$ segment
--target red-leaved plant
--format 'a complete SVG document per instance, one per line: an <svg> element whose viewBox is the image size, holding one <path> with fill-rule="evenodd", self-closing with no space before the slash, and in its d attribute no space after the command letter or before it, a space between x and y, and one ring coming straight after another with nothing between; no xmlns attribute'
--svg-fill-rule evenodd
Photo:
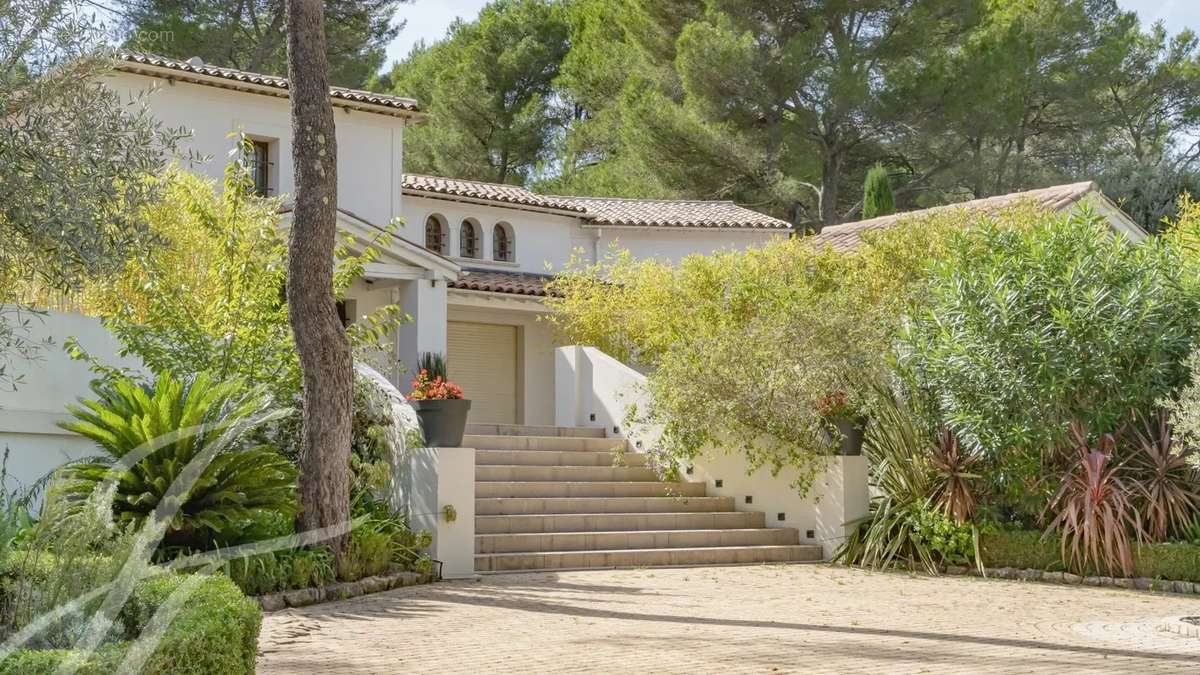
<svg viewBox="0 0 1200 675"><path fill-rule="evenodd" d="M1071 570L1081 574L1092 568L1117 576L1131 576L1133 572L1130 537L1142 542L1144 533L1134 501L1134 492L1118 475L1122 464L1112 461L1116 443L1112 434L1105 434L1100 438L1099 447L1093 448L1088 441L1086 429L1079 423L1072 423L1071 430L1077 449L1078 456L1064 476L1062 485L1047 507L1046 513L1055 514L1045 533L1060 532L1062 558Z"/></svg>
<svg viewBox="0 0 1200 675"><path fill-rule="evenodd" d="M940 433L930 455L931 463L936 472L936 486L931 496L933 503L947 515L960 524L969 520L975 511L976 501L969 482L981 476L970 471L979 463L979 457L973 454L962 446L953 432L947 428L943 428Z"/></svg>
<svg viewBox="0 0 1200 675"><path fill-rule="evenodd" d="M408 400L429 400L462 399L463 395L462 389L457 385L439 376L431 378L428 370L422 369L416 378L411 381L412 392L407 396Z"/></svg>
<svg viewBox="0 0 1200 675"><path fill-rule="evenodd" d="M1147 536L1152 541L1163 541L1173 534L1186 533L1196 521L1196 514L1200 509L1200 493L1196 489L1197 473L1192 463L1196 451L1175 442L1169 411L1160 411L1157 416L1147 419L1134 434L1136 447L1126 469L1137 489L1135 502L1141 512Z"/></svg>

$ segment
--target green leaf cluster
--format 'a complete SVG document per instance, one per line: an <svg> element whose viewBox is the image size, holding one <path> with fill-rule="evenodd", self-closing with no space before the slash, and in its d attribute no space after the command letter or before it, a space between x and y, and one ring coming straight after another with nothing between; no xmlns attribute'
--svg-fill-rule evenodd
<svg viewBox="0 0 1200 675"><path fill-rule="evenodd" d="M1045 213L1015 229L989 219L951 237L946 255L931 268L926 309L915 314L903 335L902 364L936 397L938 413L966 445L995 458L1004 453L1037 452L1064 444L1070 422L1077 419L1095 434L1115 432L1187 382L1186 358L1200 329L1199 298L1175 248L1155 239L1139 245L1112 233L1103 219L1086 211L1069 215Z"/></svg>
<svg viewBox="0 0 1200 675"><path fill-rule="evenodd" d="M295 467L273 447L254 444L248 436L254 429L253 418L268 409L271 400L262 387L247 389L239 379L221 381L205 371L183 381L161 372L152 388L127 379L94 385L95 398L67 408L74 419L60 426L95 442L104 455L92 460L69 464L62 471L52 497L62 499L69 512L90 509L110 493L112 517L119 528L141 527L170 492L176 480L188 480L189 465L204 458L213 443L221 444L185 493L166 529L160 548L210 549L214 544L239 541L265 515L282 515L285 519L298 512ZM152 450L123 469L113 466L131 454Z"/></svg>

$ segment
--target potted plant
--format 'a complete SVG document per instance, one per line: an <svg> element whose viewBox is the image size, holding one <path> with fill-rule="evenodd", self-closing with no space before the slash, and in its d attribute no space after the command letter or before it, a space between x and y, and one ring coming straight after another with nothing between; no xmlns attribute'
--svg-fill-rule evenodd
<svg viewBox="0 0 1200 675"><path fill-rule="evenodd" d="M412 382L412 391L407 397L418 417L428 447L457 447L461 446L471 402L464 399L462 389L446 379L444 359L439 355L426 354L420 359L421 368L416 378Z"/></svg>
<svg viewBox="0 0 1200 675"><path fill-rule="evenodd" d="M840 437L837 454L845 456L854 456L861 455L865 429L866 421L847 401L846 394L840 390L825 395L818 403L818 410L822 417L835 427Z"/></svg>

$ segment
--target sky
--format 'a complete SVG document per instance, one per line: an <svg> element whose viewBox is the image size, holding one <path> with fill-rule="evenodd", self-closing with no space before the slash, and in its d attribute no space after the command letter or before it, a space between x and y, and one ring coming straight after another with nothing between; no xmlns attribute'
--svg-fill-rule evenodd
<svg viewBox="0 0 1200 675"><path fill-rule="evenodd" d="M488 0L415 0L412 4L399 6L398 17L407 20L407 25L388 48L387 64L402 59L416 42L422 39L430 43L442 38L452 21L457 17L469 19L476 16ZM1200 0L1118 0L1122 7L1136 11L1143 22L1148 24L1160 20L1164 21L1169 31L1174 32L1186 27L1200 33Z"/></svg>
<svg viewBox="0 0 1200 675"><path fill-rule="evenodd" d="M396 18L408 21L406 26L388 47L387 64L403 59L415 43L422 39L431 43L443 37L447 29L457 16L466 19L475 18L488 0L415 0L410 4L400 5Z"/></svg>

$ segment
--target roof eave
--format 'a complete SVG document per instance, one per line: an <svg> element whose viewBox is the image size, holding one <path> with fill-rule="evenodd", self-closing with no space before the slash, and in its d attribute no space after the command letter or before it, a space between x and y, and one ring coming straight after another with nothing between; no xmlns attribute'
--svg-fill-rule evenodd
<svg viewBox="0 0 1200 675"><path fill-rule="evenodd" d="M544 213L567 216L577 218L589 218L588 214L582 212L543 206L523 204L512 202L450 194L404 187L401 194L417 197L421 197L445 201L485 205L514 210Z"/></svg>
<svg viewBox="0 0 1200 675"><path fill-rule="evenodd" d="M286 99L290 99L290 90L284 88L200 73L185 71L163 66L123 60L117 62L114 67L116 71L168 80L172 82L177 81L248 93L252 93ZM422 112L401 108L351 100L330 95L329 99L333 107L365 112L398 118L413 122L424 122L428 116Z"/></svg>

